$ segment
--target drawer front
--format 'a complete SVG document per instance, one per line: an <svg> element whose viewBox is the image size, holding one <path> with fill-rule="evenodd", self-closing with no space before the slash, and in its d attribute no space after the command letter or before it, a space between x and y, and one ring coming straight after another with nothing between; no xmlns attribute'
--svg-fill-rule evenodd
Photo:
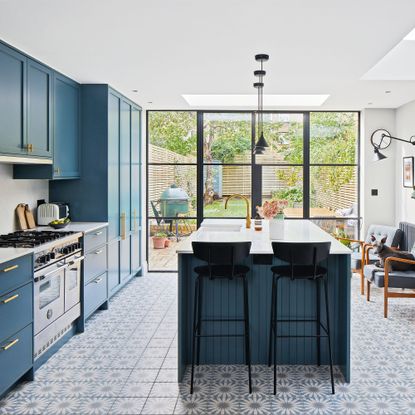
<svg viewBox="0 0 415 415"><path fill-rule="evenodd" d="M28 282L33 281L33 259L31 254L0 264L0 297L12 290L18 287L23 285Z"/></svg>
<svg viewBox="0 0 415 415"><path fill-rule="evenodd" d="M93 250L86 255L84 261L84 282L87 283L96 276L101 274L107 271L107 247L106 245Z"/></svg>
<svg viewBox="0 0 415 415"><path fill-rule="evenodd" d="M33 283L29 283L21 287L0 297L0 341L6 339L33 321Z"/></svg>
<svg viewBox="0 0 415 415"><path fill-rule="evenodd" d="M99 306L106 301L107 297L107 272L90 281L84 288L84 312L86 318Z"/></svg>
<svg viewBox="0 0 415 415"><path fill-rule="evenodd" d="M84 252L88 253L90 251L99 247L103 245L107 242L107 228L105 227L106 228L101 228L92 232L88 233L84 236Z"/></svg>
<svg viewBox="0 0 415 415"><path fill-rule="evenodd" d="M33 348L32 344L33 340L32 325L30 324L20 331L5 340L0 342L0 395L13 384L25 373L32 367L33 353Z"/></svg>

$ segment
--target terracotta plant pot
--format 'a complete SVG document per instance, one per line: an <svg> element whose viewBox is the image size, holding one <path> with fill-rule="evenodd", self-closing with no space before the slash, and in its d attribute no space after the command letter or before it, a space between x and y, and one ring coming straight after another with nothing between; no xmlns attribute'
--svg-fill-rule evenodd
<svg viewBox="0 0 415 415"><path fill-rule="evenodd" d="M164 244L164 245L167 249L171 244L171 240L167 238L166 237Z"/></svg>
<svg viewBox="0 0 415 415"><path fill-rule="evenodd" d="M153 243L153 248L156 249L164 249L165 247L165 242L166 238L164 237L158 237L154 236L152 237Z"/></svg>

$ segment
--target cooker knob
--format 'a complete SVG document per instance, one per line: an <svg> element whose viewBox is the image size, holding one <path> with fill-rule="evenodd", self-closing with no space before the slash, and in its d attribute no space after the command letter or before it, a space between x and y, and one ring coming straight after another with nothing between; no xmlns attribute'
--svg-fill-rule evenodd
<svg viewBox="0 0 415 415"><path fill-rule="evenodd" d="M46 258L43 254L43 256L38 257L37 261L41 264L44 264L46 262Z"/></svg>
<svg viewBox="0 0 415 415"><path fill-rule="evenodd" d="M53 259L55 259L55 253L53 252L50 253L50 258Z"/></svg>
<svg viewBox="0 0 415 415"><path fill-rule="evenodd" d="M65 256L66 255L70 252L69 251L68 247L64 247L62 250L62 252Z"/></svg>

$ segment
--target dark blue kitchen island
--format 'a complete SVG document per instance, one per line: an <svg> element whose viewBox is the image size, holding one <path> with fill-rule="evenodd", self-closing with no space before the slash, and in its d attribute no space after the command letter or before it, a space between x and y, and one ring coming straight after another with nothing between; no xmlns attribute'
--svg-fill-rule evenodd
<svg viewBox="0 0 415 415"><path fill-rule="evenodd" d="M267 228L260 232L245 228L236 220L205 220L198 231L178 246L178 375L181 382L187 365L191 364L194 287L196 275L193 271L194 267L202 263L193 256L191 240L218 242L252 241L251 253L245 264L251 268L248 277L248 287L250 318L251 352L252 364L268 364L268 346L269 338L272 273L270 267L279 263L273 256L270 237ZM286 220L283 240L291 242L312 242L331 241L330 257L324 266L328 269L329 296L333 355L333 363L339 367L344 376L346 382L350 382L350 319L351 285L350 250L310 221L304 220ZM241 318L243 311L242 281L211 280L204 283L203 312L204 318L231 317ZM316 318L316 301L315 284L306 280L289 281L283 278L279 283L278 296L278 318ZM242 337L232 338L202 338L200 352L200 364L244 364L244 341ZM317 347L316 340L311 338L278 339L277 348L278 364L291 365L314 365L317 361ZM229 333L243 334L243 325L238 322L208 323L204 324L204 330L210 334ZM315 323L297 323L284 326L284 334L299 335L315 334ZM327 339L321 339L321 364L328 364ZM325 312L322 306L322 322L325 323Z"/></svg>

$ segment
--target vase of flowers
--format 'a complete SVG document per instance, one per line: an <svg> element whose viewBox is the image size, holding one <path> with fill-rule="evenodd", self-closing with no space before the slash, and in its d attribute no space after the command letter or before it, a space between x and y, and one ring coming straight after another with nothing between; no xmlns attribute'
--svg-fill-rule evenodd
<svg viewBox="0 0 415 415"><path fill-rule="evenodd" d="M283 239L284 235L284 209L289 205L287 200L275 200L265 201L261 207L257 206L257 211L260 216L265 219L269 221L269 229L270 239Z"/></svg>

